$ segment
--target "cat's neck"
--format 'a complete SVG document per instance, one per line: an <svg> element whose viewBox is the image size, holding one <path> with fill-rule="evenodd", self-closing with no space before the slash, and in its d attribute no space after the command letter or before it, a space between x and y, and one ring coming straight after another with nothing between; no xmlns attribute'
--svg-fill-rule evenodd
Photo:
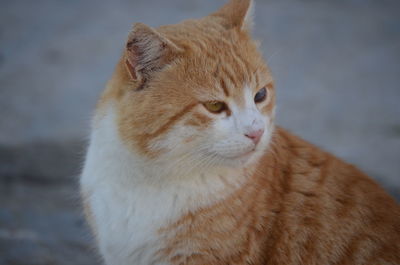
<svg viewBox="0 0 400 265"><path fill-rule="evenodd" d="M190 171L184 168L175 169L167 165L167 161L161 161L151 160L140 155L122 141L118 134L117 119L113 106L110 104L107 108L102 110L100 115L96 117L92 132L90 146L88 152L84 174L96 176L94 181L108 183L114 185L139 187L152 190L163 190L170 189L177 193L188 193L193 200L201 199L210 202L220 199L232 192L241 186L252 173L249 167L237 168L209 168L203 171L198 169Z"/></svg>

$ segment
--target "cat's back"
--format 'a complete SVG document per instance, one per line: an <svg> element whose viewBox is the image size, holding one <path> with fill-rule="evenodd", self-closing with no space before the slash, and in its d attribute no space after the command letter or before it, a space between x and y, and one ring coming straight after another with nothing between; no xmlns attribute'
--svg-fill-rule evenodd
<svg viewBox="0 0 400 265"><path fill-rule="evenodd" d="M273 264L296 264L293 260L297 259L298 264L354 264L400 264L400 208L393 198L386 194L384 190L370 178L355 167L343 161L282 129L278 128L271 146L275 158L266 158L260 163L259 178L264 180L276 193L265 203L269 208L273 205L273 211L277 212L269 235L271 239L266 248L269 261Z"/></svg>

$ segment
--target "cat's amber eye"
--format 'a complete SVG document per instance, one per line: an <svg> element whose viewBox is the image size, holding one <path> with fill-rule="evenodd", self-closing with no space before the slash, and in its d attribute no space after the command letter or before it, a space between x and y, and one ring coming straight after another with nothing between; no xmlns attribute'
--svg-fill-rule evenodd
<svg viewBox="0 0 400 265"><path fill-rule="evenodd" d="M216 101L210 101L203 103L203 104L207 110L208 110L213 113L219 113L227 109L227 107L225 103L224 102Z"/></svg>
<svg viewBox="0 0 400 265"><path fill-rule="evenodd" d="M255 103L259 103L265 100L266 99L267 91L265 87L264 87L258 91L254 97L254 99Z"/></svg>

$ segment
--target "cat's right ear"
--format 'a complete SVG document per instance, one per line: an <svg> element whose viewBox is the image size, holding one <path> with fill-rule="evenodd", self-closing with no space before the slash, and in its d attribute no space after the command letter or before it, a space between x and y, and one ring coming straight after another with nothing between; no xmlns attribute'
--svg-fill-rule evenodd
<svg viewBox="0 0 400 265"><path fill-rule="evenodd" d="M161 69L170 62L177 53L181 50L173 43L154 29L142 23L136 23L133 28L128 37L125 53L125 66L131 78L135 81L144 82L150 78L153 73Z"/></svg>
<svg viewBox="0 0 400 265"><path fill-rule="evenodd" d="M242 30L251 30L253 26L254 14L254 0L229 0L225 5L216 12L210 15L217 16L223 18L223 24L226 28L230 29L234 28L238 28Z"/></svg>

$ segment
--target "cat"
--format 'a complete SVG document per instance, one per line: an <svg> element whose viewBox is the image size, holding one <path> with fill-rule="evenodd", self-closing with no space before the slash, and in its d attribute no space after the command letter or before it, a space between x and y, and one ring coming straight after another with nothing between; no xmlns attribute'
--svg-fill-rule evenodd
<svg viewBox="0 0 400 265"><path fill-rule="evenodd" d="M154 264L192 265L286 264L400 264L400 207L380 186L359 170L275 125L275 87L271 73L258 50L258 44L251 36L254 6L252 0L231 0L219 10L203 18L155 28L138 23L133 27L120 60L97 106L88 150L80 182L85 214L98 244L99 252L105 263L111 265Z"/></svg>

